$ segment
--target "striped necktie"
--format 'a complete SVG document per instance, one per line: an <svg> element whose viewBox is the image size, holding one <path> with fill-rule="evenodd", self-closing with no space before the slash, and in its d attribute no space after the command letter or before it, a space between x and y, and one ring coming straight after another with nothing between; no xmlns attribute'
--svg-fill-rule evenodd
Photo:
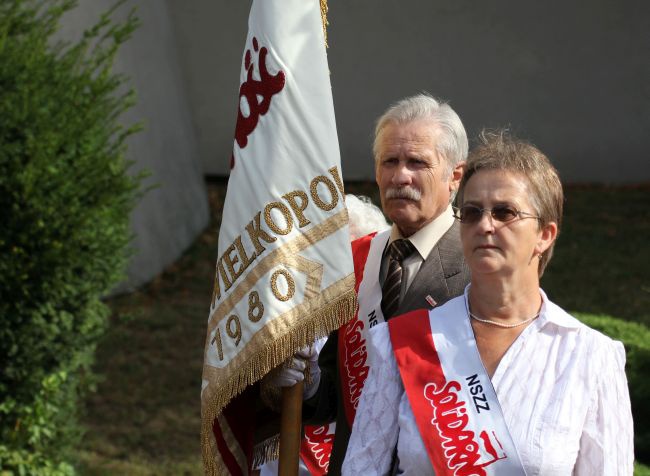
<svg viewBox="0 0 650 476"><path fill-rule="evenodd" d="M388 271L382 289L382 297L381 306L384 317L387 320L393 316L398 308L401 288L402 270L402 261L414 251L414 246L410 241L403 239L399 239L392 242L388 249Z"/></svg>

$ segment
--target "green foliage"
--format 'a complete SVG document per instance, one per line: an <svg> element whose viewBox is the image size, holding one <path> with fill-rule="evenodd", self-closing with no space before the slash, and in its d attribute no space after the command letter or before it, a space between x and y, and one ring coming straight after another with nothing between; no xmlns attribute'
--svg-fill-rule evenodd
<svg viewBox="0 0 650 476"><path fill-rule="evenodd" d="M650 330L645 326L639 323L629 322L603 315L593 315L576 313L576 317L592 328L596 329L616 340L623 342L627 354L626 368L635 428L635 454L637 459L644 462L650 462L650 412L646 403L650 400L650 384L647 377L650 373Z"/></svg>
<svg viewBox="0 0 650 476"><path fill-rule="evenodd" d="M635 463L634 472L634 476L650 476L650 467L637 463Z"/></svg>
<svg viewBox="0 0 650 476"><path fill-rule="evenodd" d="M650 273L647 265L650 261L650 248L647 244L647 238L650 234L650 220L644 219L650 206L650 185L636 187L618 188L602 186L565 187L566 202L562 228L553 257L542 279L542 287L557 304L566 309L595 314L604 314L650 326ZM584 164L590 160L585 156Z"/></svg>
<svg viewBox="0 0 650 476"><path fill-rule="evenodd" d="M140 176L130 177L124 155L126 138L137 130L137 126L126 128L117 123L119 116L134 103L134 93L124 89L125 78L110 72L115 54L138 24L132 14L124 23L115 24L109 12L75 44L54 44L52 39L62 15L76 5L75 0L3 0L0 4L0 224L0 359L4 368L0 376L0 469L18 474L72 474L71 449L81 434L76 422L76 405L80 396L94 383L90 368L96 342L106 328L107 309L100 299L122 278L128 256L129 214L137 198Z"/></svg>

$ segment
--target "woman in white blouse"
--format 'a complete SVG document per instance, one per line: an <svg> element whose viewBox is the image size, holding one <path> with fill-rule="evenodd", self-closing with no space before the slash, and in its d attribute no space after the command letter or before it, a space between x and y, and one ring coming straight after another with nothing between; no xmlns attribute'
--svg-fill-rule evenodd
<svg viewBox="0 0 650 476"><path fill-rule="evenodd" d="M456 218L460 220L464 255L473 277L464 295L431 312L431 319L453 319L453 325L471 324L470 337L496 394L506 426L521 463L519 474L536 475L631 475L633 471L633 428L628 389L624 371L625 355L623 346L578 321L549 300L539 286L539 280L551 256L562 218L563 191L557 173L546 157L536 147L501 133L482 134L480 144L470 153L459 191ZM401 377L391 342L388 323L372 329L369 355L374 361L359 404L342 473L352 475L390 474L425 475L435 474Z"/></svg>

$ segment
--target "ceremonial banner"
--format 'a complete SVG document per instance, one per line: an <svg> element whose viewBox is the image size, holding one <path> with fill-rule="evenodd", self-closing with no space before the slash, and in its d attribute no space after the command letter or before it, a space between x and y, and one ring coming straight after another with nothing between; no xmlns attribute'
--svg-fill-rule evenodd
<svg viewBox="0 0 650 476"><path fill-rule="evenodd" d="M202 448L206 474L247 474L250 467L249 434L241 428L246 412L254 413L254 399L249 398L251 385L302 347L327 334L349 320L355 309L354 279L338 146L326 53L320 0L255 0L252 5L241 73L239 104L230 174L219 237L219 250L205 346L202 388ZM229 402L248 388L237 402L237 412Z"/></svg>

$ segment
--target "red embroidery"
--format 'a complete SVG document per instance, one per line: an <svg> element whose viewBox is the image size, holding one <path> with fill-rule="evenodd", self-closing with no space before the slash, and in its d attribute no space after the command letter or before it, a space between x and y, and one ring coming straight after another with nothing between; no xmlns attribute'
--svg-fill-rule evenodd
<svg viewBox="0 0 650 476"><path fill-rule="evenodd" d="M435 383L430 383L425 386L424 391L425 396L433 408L433 417L431 421L436 427L441 438L445 457L448 468L454 470L454 474L460 476L483 476L487 474L483 468L499 460L508 457L503 453L499 456L487 433L483 431L479 434L485 450L493 459L479 463L481 456L481 449L474 432L466 429L469 419L467 415L466 402L458 398L458 393L461 389L461 385L456 381L448 381L440 391ZM493 433L494 439L501 448L501 444Z"/></svg>
<svg viewBox="0 0 650 476"><path fill-rule="evenodd" d="M266 61L268 51L266 47L259 48L257 39L253 37L253 49L256 54L259 49L258 64L259 79L254 78L255 63L250 50L247 50L245 54L244 67L247 72L246 80L241 84L239 92L239 106L235 134L236 141L240 148L245 148L248 142L248 137L256 127L260 116L268 113L272 97L283 89L285 84L285 74L281 69L274 75L269 73ZM248 115L245 116L241 106L244 99L248 106Z"/></svg>
<svg viewBox="0 0 650 476"><path fill-rule="evenodd" d="M349 400L356 411L358 404L365 381L369 372L369 368L366 364L367 356L365 341L361 333L364 327L364 323L358 319L345 327L345 359L344 364L346 371L348 384Z"/></svg>

